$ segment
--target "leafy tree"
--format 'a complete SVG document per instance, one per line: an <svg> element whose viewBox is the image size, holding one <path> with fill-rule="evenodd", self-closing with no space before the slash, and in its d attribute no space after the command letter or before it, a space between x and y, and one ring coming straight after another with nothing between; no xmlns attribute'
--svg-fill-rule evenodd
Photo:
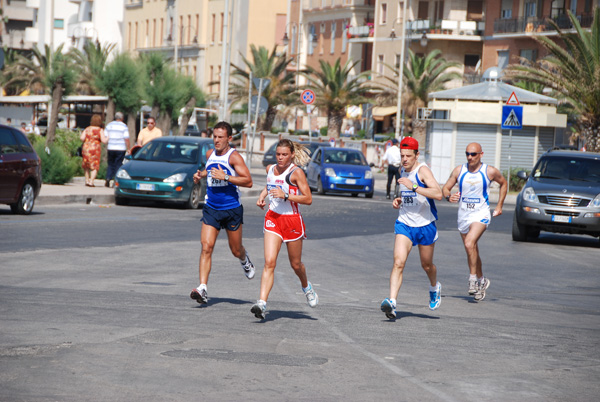
<svg viewBox="0 0 600 402"><path fill-rule="evenodd" d="M367 95L375 88L366 83L370 72L366 71L354 76L351 75L352 70L360 60L354 62L348 61L342 66L339 57L333 65L320 59L320 70L317 70L312 67L308 66L306 71L302 73L308 81L308 87L314 91L316 98L314 105L326 113L328 125L328 135L332 137L339 137L347 105L355 105L368 102Z"/></svg>
<svg viewBox="0 0 600 402"><path fill-rule="evenodd" d="M26 81L17 79L17 73L15 65L19 53L13 49L5 48L4 47L5 63L0 76L0 93L3 88L6 95L9 96L18 95L27 89Z"/></svg>
<svg viewBox="0 0 600 402"><path fill-rule="evenodd" d="M144 86L145 98L152 107L152 115L157 118L157 125L165 134L170 131L173 119L178 117L179 111L186 103L189 99L185 97L190 94L186 90L185 86L188 82L177 72L169 65L167 60L160 55L155 53L150 53L142 58L145 74L145 82L148 82Z"/></svg>
<svg viewBox="0 0 600 402"><path fill-rule="evenodd" d="M427 105L429 93L445 89L447 83L453 80L462 78L458 72L450 70L453 68L459 67L461 63L446 61L441 55L441 51L436 49L423 56L416 55L411 49L408 49L408 60L403 71L403 86L402 105L404 105L405 116L407 116L408 131L413 131L416 125L416 114L418 109ZM384 90L378 96L378 101L386 105L395 105L397 101L398 91L398 81L399 69L394 69L395 77L385 77L387 82L384 85Z"/></svg>
<svg viewBox="0 0 600 402"><path fill-rule="evenodd" d="M136 139L135 126L135 121L137 112L140 108L142 103L142 70L139 64L126 53L122 53L117 55L111 62L106 65L103 73L94 80L95 84L100 92L106 94L109 98L109 109L122 112L128 115L129 138ZM107 114L108 121L113 119Z"/></svg>
<svg viewBox="0 0 600 402"><path fill-rule="evenodd" d="M249 85L253 85L250 81L250 71L253 78L267 78L271 81L268 87L262 91L261 95L267 99L269 106L266 112L266 116L262 123L261 130L266 131L270 131L277 113L277 106L283 104L290 104L292 101L292 95L295 91L295 74L286 69L293 59L286 56L277 54L276 47L269 53L267 49L262 46L258 48L252 44L250 49L252 57L252 62L242 55L242 60L244 64L244 68L232 64L233 70L232 77L236 79L231 85L229 93L234 103L239 103L248 102Z"/></svg>
<svg viewBox="0 0 600 402"><path fill-rule="evenodd" d="M179 127L179 135L183 135L187 127L190 117L194 110L194 107L201 107L205 106L205 98L204 94L197 86L194 80L190 77L186 76L182 76L182 88L183 86L182 100L185 104L180 126Z"/></svg>
<svg viewBox="0 0 600 402"><path fill-rule="evenodd" d="M593 152L600 152L600 79L600 13L600 8L596 8L591 30L583 29L576 16L569 11L568 13L574 32L563 32L553 20L548 21L558 34L559 40L555 41L545 36L534 36L549 54L541 62L518 65L509 66L509 76L519 80L529 80L543 85L550 88L558 94L559 100L568 104L573 113L577 116L575 126L586 141L586 148Z"/></svg>

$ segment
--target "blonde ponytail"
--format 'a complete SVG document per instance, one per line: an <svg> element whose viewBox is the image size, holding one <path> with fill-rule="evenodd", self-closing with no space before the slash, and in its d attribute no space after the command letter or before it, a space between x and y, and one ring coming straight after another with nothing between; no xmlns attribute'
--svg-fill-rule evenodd
<svg viewBox="0 0 600 402"><path fill-rule="evenodd" d="M293 141L288 139L281 139L277 144L276 148L281 147L285 147L289 148L294 155L293 163L299 166L306 165L310 161L311 155L310 156L311 151L306 147L302 144Z"/></svg>

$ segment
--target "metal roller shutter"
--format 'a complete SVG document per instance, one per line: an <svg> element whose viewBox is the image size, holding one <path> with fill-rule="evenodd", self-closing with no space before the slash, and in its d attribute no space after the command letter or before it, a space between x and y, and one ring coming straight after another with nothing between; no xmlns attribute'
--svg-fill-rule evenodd
<svg viewBox="0 0 600 402"><path fill-rule="evenodd" d="M554 142L555 136L555 129L553 128L544 127L539 129L539 135L538 154L538 158L544 153L546 152L554 146L555 140ZM536 161L532 162L535 164ZM533 164L530 166L533 167Z"/></svg>
<svg viewBox="0 0 600 402"><path fill-rule="evenodd" d="M509 152L512 157L510 163L511 169L517 168L530 169L535 162L534 158L535 142L535 127L525 127L521 130L512 130L512 146L509 148L511 142L509 134L510 130L502 130L502 140L501 161L499 169L503 172L508 169L509 163Z"/></svg>
<svg viewBox="0 0 600 402"><path fill-rule="evenodd" d="M480 144L484 153L482 158L482 162L492 165L495 165L496 142L496 135L497 125L492 125L458 124L457 129L456 154L456 164L462 164L466 162L465 152L467 145L473 142L476 142Z"/></svg>

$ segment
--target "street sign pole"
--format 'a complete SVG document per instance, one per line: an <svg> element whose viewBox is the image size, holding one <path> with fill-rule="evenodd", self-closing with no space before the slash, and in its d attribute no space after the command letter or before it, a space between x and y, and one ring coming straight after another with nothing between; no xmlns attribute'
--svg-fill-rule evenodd
<svg viewBox="0 0 600 402"><path fill-rule="evenodd" d="M250 157L248 161L247 162L249 168L253 167L252 166L253 149L255 136L256 134L257 123L259 115L259 106L258 101L261 98L263 89L263 84L265 80L264 81L261 77L259 80L258 92L258 96L256 108L254 126L253 128L251 144L250 149ZM264 86L267 87L268 83Z"/></svg>
<svg viewBox="0 0 600 402"><path fill-rule="evenodd" d="M512 129L510 129L509 132L509 146L508 165L508 180L507 178L508 186L507 191L510 191L510 187L511 169L512 147Z"/></svg>
<svg viewBox="0 0 600 402"><path fill-rule="evenodd" d="M246 161L249 161L249 154L250 132L252 128L251 119L251 107L248 107L248 123L247 121L248 126L246 132ZM250 71L249 76L249 90L248 105L252 104L251 103L252 93L252 86L253 76L252 71Z"/></svg>

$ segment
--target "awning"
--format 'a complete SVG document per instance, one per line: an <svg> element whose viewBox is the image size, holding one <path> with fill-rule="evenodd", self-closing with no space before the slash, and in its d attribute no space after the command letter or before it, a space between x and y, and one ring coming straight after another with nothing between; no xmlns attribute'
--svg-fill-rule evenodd
<svg viewBox="0 0 600 402"><path fill-rule="evenodd" d="M397 111L397 107L395 106L388 106L384 107L373 107L372 112L373 119L379 121L383 121L385 117L391 115L395 115Z"/></svg>

